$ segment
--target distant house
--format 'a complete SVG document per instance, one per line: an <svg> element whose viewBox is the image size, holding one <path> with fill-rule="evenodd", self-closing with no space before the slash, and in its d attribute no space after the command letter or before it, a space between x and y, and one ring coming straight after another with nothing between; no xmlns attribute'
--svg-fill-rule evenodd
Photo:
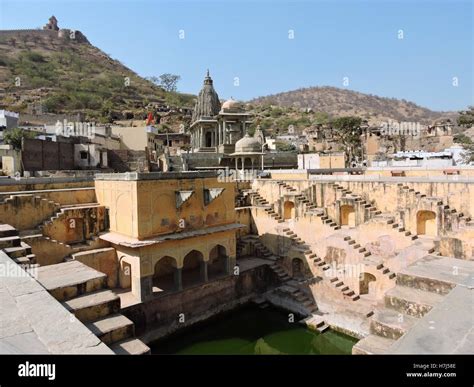
<svg viewBox="0 0 474 387"><path fill-rule="evenodd" d="M13 129L14 128L18 126L19 116L19 114L5 110L0 110L0 139L3 140L3 135L5 130Z"/></svg>

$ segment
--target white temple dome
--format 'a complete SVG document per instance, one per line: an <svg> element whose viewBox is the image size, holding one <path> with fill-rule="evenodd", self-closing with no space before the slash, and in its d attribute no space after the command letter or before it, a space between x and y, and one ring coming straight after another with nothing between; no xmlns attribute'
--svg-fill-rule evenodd
<svg viewBox="0 0 474 387"><path fill-rule="evenodd" d="M238 140L235 144L235 153L261 152L261 148L262 146L260 142L256 138L252 137L247 133L242 139Z"/></svg>
<svg viewBox="0 0 474 387"><path fill-rule="evenodd" d="M242 103L231 98L230 99L224 102L221 107L224 110L238 110L243 109Z"/></svg>

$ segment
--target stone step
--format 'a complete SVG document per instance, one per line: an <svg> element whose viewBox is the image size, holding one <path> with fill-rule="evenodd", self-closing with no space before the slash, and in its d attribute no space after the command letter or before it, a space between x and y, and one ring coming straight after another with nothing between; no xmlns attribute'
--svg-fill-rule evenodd
<svg viewBox="0 0 474 387"><path fill-rule="evenodd" d="M389 348L395 341L391 339L382 337L380 336L371 334L361 340L354 345L352 349L352 354L358 355L363 354L383 354L387 352Z"/></svg>
<svg viewBox="0 0 474 387"><path fill-rule="evenodd" d="M321 333L322 333L329 329L330 328L328 324L325 323L321 326L316 328L317 331Z"/></svg>
<svg viewBox="0 0 474 387"><path fill-rule="evenodd" d="M13 236L18 236L18 230L17 230L13 227L11 225L5 224L0 224L0 238L12 237Z"/></svg>
<svg viewBox="0 0 474 387"><path fill-rule="evenodd" d="M136 338L131 338L115 343L110 346L110 349L114 352L119 355L145 355L150 354L150 348L146 345L140 340Z"/></svg>
<svg viewBox="0 0 474 387"><path fill-rule="evenodd" d="M134 323L126 317L120 314L116 314L108 316L87 324L86 326L103 342L108 345L115 343L134 336Z"/></svg>
<svg viewBox="0 0 474 387"><path fill-rule="evenodd" d="M63 301L88 293L100 290L106 288L107 275L89 267L79 261L74 260L53 265L43 266L38 268L38 280L58 301Z"/></svg>
<svg viewBox="0 0 474 387"><path fill-rule="evenodd" d="M22 246L25 250L26 255L32 254L32 249L30 245L22 241L21 242L21 248Z"/></svg>
<svg viewBox="0 0 474 387"><path fill-rule="evenodd" d="M397 276L397 285L429 292L445 295L451 291L455 286L453 283L447 281L443 281L439 279L431 278L428 273L423 277L418 274L415 275L410 272L408 267L408 270L399 272Z"/></svg>
<svg viewBox="0 0 474 387"><path fill-rule="evenodd" d="M393 288L387 291L385 295L385 306L403 313L416 317L422 317L432 309L434 305L438 304L444 297L437 294L416 289L397 285Z"/></svg>
<svg viewBox="0 0 474 387"><path fill-rule="evenodd" d="M29 254L25 257L31 262L29 263L35 264L36 262L36 255L34 254Z"/></svg>
<svg viewBox="0 0 474 387"><path fill-rule="evenodd" d="M371 321L370 330L371 333L390 339L396 340L408 331L419 319L387 308L384 308L376 311Z"/></svg>
<svg viewBox="0 0 474 387"><path fill-rule="evenodd" d="M27 251L23 246L20 246L16 247L8 247L3 249L6 254L12 258L18 258L23 257L27 255Z"/></svg>
<svg viewBox="0 0 474 387"><path fill-rule="evenodd" d="M3 249L11 247L17 247L21 246L21 240L19 236L17 235L13 235L15 236L9 236L0 238L0 249Z"/></svg>
<svg viewBox="0 0 474 387"><path fill-rule="evenodd" d="M15 262L20 265L28 265L32 263L30 260L30 259L25 256L19 256L21 257L13 258L14 262Z"/></svg>
<svg viewBox="0 0 474 387"><path fill-rule="evenodd" d="M110 290L101 290L83 295L64 302L63 305L77 317L80 321L84 323L97 320L108 315L118 313L120 310L120 297Z"/></svg>
<svg viewBox="0 0 474 387"><path fill-rule="evenodd" d="M322 317L317 315L313 315L307 318L302 321L309 329L315 330L320 327L321 327L326 324L325 323Z"/></svg>

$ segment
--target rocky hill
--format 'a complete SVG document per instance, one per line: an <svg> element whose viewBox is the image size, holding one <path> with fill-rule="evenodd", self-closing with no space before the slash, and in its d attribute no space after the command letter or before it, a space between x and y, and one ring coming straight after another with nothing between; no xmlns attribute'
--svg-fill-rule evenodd
<svg viewBox="0 0 474 387"><path fill-rule="evenodd" d="M389 120L417 122L430 124L435 120L442 118L455 118L458 113L450 112L436 112L419 106L412 102L390 98L386 98L354 91L332 87L309 87L257 98L248 102L252 105L262 107L275 106L283 108L290 108L294 111L312 111L326 114L332 117L346 116L351 115L358 116L372 123Z"/></svg>
<svg viewBox="0 0 474 387"><path fill-rule="evenodd" d="M70 30L53 31L45 30L19 30L17 31L0 31L0 109L4 108L26 114L44 113L57 114L74 114L80 112L88 119L103 122L128 119L143 119L150 107L192 107L194 96L166 91L140 76L90 43L84 35L80 34L80 39L70 39Z"/></svg>

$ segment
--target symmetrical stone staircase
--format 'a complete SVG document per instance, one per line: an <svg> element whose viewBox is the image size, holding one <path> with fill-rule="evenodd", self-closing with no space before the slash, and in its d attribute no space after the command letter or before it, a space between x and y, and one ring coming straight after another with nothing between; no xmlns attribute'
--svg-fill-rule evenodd
<svg viewBox="0 0 474 387"><path fill-rule="evenodd" d="M317 206L311 202L311 200L303 193L299 193L301 194L295 195L296 203L294 204L297 204L301 205L304 213L311 213L317 210L318 210ZM293 194L297 193L297 189L286 183L281 181L277 181L277 184L283 189L287 191L289 192L287 193Z"/></svg>
<svg viewBox="0 0 474 387"><path fill-rule="evenodd" d="M370 218L381 214L381 211L376 208L374 204L371 203L359 195L353 193L352 191L345 188L336 183L331 184L336 191L341 193L341 198L347 197L349 194L354 201L359 203L368 211L369 217Z"/></svg>
<svg viewBox="0 0 474 387"><path fill-rule="evenodd" d="M273 291L275 292L284 295L290 298L302 308L306 311L306 314L311 314L318 310L318 309L313 300L308 295L304 293L295 286L297 283L292 279L281 265L280 263L280 259L271 252L261 241L257 235L247 235L239 240L237 244L237 249L238 253L242 251L246 244L251 244L256 256L273 261L269 266L279 279L280 286Z"/></svg>
<svg viewBox="0 0 474 387"><path fill-rule="evenodd" d="M279 258L273 254L261 241L258 235L254 235L250 234L252 235L247 235L243 237L238 240L236 250L238 258L243 255L243 250L251 245L251 249L254 256L263 258L268 260L275 261Z"/></svg>
<svg viewBox="0 0 474 387"><path fill-rule="evenodd" d="M134 325L132 321L120 314L120 298L113 291L106 288L107 280L107 275L97 271L77 261L72 261L40 267L38 271L38 281L80 321L88 327L91 331L117 354L147 354L151 351L146 345L134 336Z"/></svg>
<svg viewBox="0 0 474 387"><path fill-rule="evenodd" d="M298 288L296 281L289 280L282 285L277 288L273 291L275 294L279 294L289 298L295 303L299 305L305 312L306 315L311 315L317 312L318 308L313 299L305 293Z"/></svg>
<svg viewBox="0 0 474 387"><path fill-rule="evenodd" d="M13 227L7 224L0 224L0 249L4 251L15 262L21 265L25 266L29 266L36 263L36 258L34 254L32 254L31 247L26 243L22 241L17 230Z"/></svg>
<svg viewBox="0 0 474 387"><path fill-rule="evenodd" d="M436 200L437 200L437 205L442 207L445 214L454 218L457 218L458 222L462 221L468 226L474 226L474 222L470 216L466 216L463 212L459 212L455 209L444 203L444 201L440 198L430 198ZM426 195L400 182L398 185L401 193L407 193L412 195L418 199L422 199L424 198L429 199Z"/></svg>
<svg viewBox="0 0 474 387"><path fill-rule="evenodd" d="M277 214L267 200L262 197L259 192L255 191L251 191L248 195L250 195L252 205L263 206L261 207L266 207L265 210L270 216L278 222L282 224L283 220L280 215Z"/></svg>
<svg viewBox="0 0 474 387"><path fill-rule="evenodd" d="M249 199L249 195L252 191L249 189L239 189L239 190L235 198L235 206L236 208L249 206L250 204Z"/></svg>

